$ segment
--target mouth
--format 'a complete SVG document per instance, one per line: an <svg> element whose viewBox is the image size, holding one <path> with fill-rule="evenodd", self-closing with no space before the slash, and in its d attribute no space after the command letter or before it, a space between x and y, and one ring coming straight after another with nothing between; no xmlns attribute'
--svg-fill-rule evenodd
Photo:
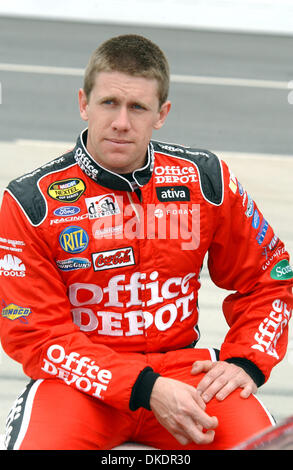
<svg viewBox="0 0 293 470"><path fill-rule="evenodd" d="M132 141L128 140L121 139L117 139L113 138L115 139L107 138L109 139L104 139L111 144L116 145L128 145L133 143Z"/></svg>

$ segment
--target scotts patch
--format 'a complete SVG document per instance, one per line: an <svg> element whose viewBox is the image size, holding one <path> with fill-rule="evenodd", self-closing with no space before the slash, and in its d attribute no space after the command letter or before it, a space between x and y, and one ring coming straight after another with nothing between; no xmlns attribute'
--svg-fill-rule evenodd
<svg viewBox="0 0 293 470"><path fill-rule="evenodd" d="M85 184L82 179L76 178L63 179L65 180L56 181L50 185L47 191L49 196L55 200L65 203L71 203L77 201L84 192L86 188Z"/></svg>
<svg viewBox="0 0 293 470"><path fill-rule="evenodd" d="M157 187L156 190L157 196L159 201L165 202L166 201L190 201L190 195L189 188L185 186L163 186L161 187Z"/></svg>
<svg viewBox="0 0 293 470"><path fill-rule="evenodd" d="M87 232L83 228L76 226L70 226L61 232L59 239L60 245L65 252L76 254L74 253L79 253L83 251L87 248L89 242L89 238Z"/></svg>
<svg viewBox="0 0 293 470"><path fill-rule="evenodd" d="M271 278L277 280L281 280L292 279L293 277L293 272L292 268L289 264L288 260L281 260L273 267L270 273Z"/></svg>
<svg viewBox="0 0 293 470"><path fill-rule="evenodd" d="M21 307L15 304L12 303L4 307L1 313L3 317L7 318L10 320L14 320L24 318L28 316L31 312L30 308Z"/></svg>
<svg viewBox="0 0 293 470"><path fill-rule="evenodd" d="M93 265L94 271L109 269L134 265L135 263L134 255L132 247L124 247L126 248L121 248L92 254Z"/></svg>

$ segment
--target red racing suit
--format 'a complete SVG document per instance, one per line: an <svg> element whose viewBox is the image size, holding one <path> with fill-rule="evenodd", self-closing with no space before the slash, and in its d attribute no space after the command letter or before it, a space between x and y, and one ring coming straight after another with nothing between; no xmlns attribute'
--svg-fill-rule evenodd
<svg viewBox="0 0 293 470"><path fill-rule="evenodd" d="M24 372L33 379L55 378L118 409L148 408L151 390L158 374L137 357L125 361L123 353L147 353L177 350L195 345L199 338L198 317L198 293L200 286L200 272L207 254L210 277L218 287L232 291L223 302L223 312L230 328L220 350L220 360L232 362L244 368L259 386L267 380L273 367L283 358L287 348L288 324L292 311L292 271L284 244L275 233L253 200L223 162L210 152L153 141L149 144L145 166L129 175L117 175L99 166L86 151L87 129L81 133L73 150L28 174L11 181L4 194L0 218L0 256L1 342L7 354L22 364Z"/></svg>

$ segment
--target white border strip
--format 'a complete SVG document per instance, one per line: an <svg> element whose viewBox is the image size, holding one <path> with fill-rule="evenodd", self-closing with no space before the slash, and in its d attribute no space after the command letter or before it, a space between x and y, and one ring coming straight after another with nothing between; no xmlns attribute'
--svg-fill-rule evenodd
<svg viewBox="0 0 293 470"><path fill-rule="evenodd" d="M242 32L247 33L251 32L273 34L293 34L293 5L291 0L180 0L125 0L86 0L82 9L78 0L50 0L50 2L41 2L37 0L10 0L1 3L0 14L21 17L81 22L139 25L180 28L207 29Z"/></svg>
<svg viewBox="0 0 293 470"><path fill-rule="evenodd" d="M207 348L209 351L211 357L211 361L213 362L217 362L218 361L217 358L216 353L214 349L209 347L210 348Z"/></svg>
<svg viewBox="0 0 293 470"><path fill-rule="evenodd" d="M289 90L291 82L274 80L253 79L247 78L228 77L206 76L189 75L171 74L170 78L171 82L180 84L193 85L227 86L245 87L254 88ZM25 64L0 63L0 71L7 72L42 74L49 75L70 76L83 77L84 73L84 69L80 68L49 66Z"/></svg>
<svg viewBox="0 0 293 470"><path fill-rule="evenodd" d="M33 385L30 390L25 404L25 409L23 418L20 430L16 441L13 447L13 450L19 450L28 428L31 416L34 399L37 391L44 379L38 379Z"/></svg>
<svg viewBox="0 0 293 470"><path fill-rule="evenodd" d="M274 419L271 414L261 400L254 394L252 394L253 396L259 403L262 407L266 413L273 427L274 426L276 425L276 421Z"/></svg>

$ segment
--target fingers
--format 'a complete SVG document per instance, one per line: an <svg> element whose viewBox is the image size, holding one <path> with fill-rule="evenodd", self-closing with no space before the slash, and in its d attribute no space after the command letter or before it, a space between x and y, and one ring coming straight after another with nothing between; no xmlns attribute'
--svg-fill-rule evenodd
<svg viewBox="0 0 293 470"><path fill-rule="evenodd" d="M195 401L200 407L203 410L207 409L206 408L206 404L202 397L200 392L195 388L193 388L191 392L192 394L192 396Z"/></svg>
<svg viewBox="0 0 293 470"><path fill-rule="evenodd" d="M193 363L192 367L191 374L195 375L204 372L208 372L212 368L214 364L212 361L208 360L203 360L205 361L197 361Z"/></svg>
<svg viewBox="0 0 293 470"><path fill-rule="evenodd" d="M206 372L204 376L199 383L196 390L201 394L203 400L206 404L214 397L221 401L228 397L232 392L238 388L244 388L239 395L243 398L248 398L251 394L256 392L257 386L248 374L241 368L233 364L222 361L215 363L208 361L199 361L192 366L192 373L196 374L200 372Z"/></svg>
<svg viewBox="0 0 293 470"><path fill-rule="evenodd" d="M242 380L238 379L240 380L231 381L226 384L215 396L220 401L224 400L227 396L235 390L240 387L242 387ZM256 393L257 389L257 385L253 382L246 385L240 393L241 398L248 398L252 393Z"/></svg>
<svg viewBox="0 0 293 470"><path fill-rule="evenodd" d="M185 435L177 433L174 433L173 436L181 445L185 446L193 442L199 445L205 445L209 444L214 441L215 433L213 430L210 430L204 433L203 433L199 431L199 433L194 433L192 437L186 437Z"/></svg>
<svg viewBox="0 0 293 470"><path fill-rule="evenodd" d="M191 414L190 415L194 423L197 423L197 426L201 428L205 428L206 430L215 429L218 425L218 421L216 417L208 415L205 411L200 408L195 408Z"/></svg>
<svg viewBox="0 0 293 470"><path fill-rule="evenodd" d="M209 370L208 371L199 383L197 387L197 390L201 395L205 403L208 403L222 388L226 386L229 379L224 373L225 368L218 363L217 365L212 367L208 364L202 364L201 367Z"/></svg>
<svg viewBox="0 0 293 470"><path fill-rule="evenodd" d="M173 437L182 445L185 446L190 443L192 442L190 438L188 438L183 434L177 432L173 432L175 433L172 433Z"/></svg>
<svg viewBox="0 0 293 470"><path fill-rule="evenodd" d="M206 405L203 399L194 387L185 383L164 377L160 377L156 381L152 391L150 402L151 408L155 416L160 423L183 445L193 442L200 444L207 444L213 441L214 437L214 428L218 426L218 421L216 417L208 415L205 411Z"/></svg>
<svg viewBox="0 0 293 470"><path fill-rule="evenodd" d="M207 430L206 432L202 432L201 430L196 427L195 427L193 431L189 433L190 437L190 440L186 443L193 442L199 445L206 445L211 443L214 439L215 435L215 431L213 430ZM185 445L187 444L182 444Z"/></svg>
<svg viewBox="0 0 293 470"><path fill-rule="evenodd" d="M192 441L198 444L207 444L211 443L214 439L215 434L214 430L218 425L218 420L215 416L211 416L207 414L204 410L206 405L203 400L194 388L195 396L195 400L197 404L202 401L204 408L200 407L194 407L192 411L188 417L181 423L187 432L187 437Z"/></svg>
<svg viewBox="0 0 293 470"><path fill-rule="evenodd" d="M226 381L226 384L224 379L221 380L221 376L213 387L210 387L210 391L206 392L208 396L208 400L210 400L212 396L214 396L220 401L222 401L228 396L235 390L239 387L239 385L237 381Z"/></svg>
<svg viewBox="0 0 293 470"><path fill-rule="evenodd" d="M254 383L250 384L243 388L243 389L240 394L241 397L243 398L247 398L252 394L256 393L257 391L257 387L255 383L253 382Z"/></svg>
<svg viewBox="0 0 293 470"><path fill-rule="evenodd" d="M170 431L173 435L182 445L186 445L193 442L199 445L209 444L213 441L215 436L215 431L212 429L206 430L205 431L201 425L195 425L193 421L186 420L186 422L182 423L182 427L178 433L178 428L175 432Z"/></svg>
<svg viewBox="0 0 293 470"><path fill-rule="evenodd" d="M197 425L200 429L204 428L208 430L216 428L218 425L218 421L215 416L211 416L205 412L206 404L203 398L198 390L194 388L191 388L192 397L194 401L200 407L194 407L193 412L190 414L192 419Z"/></svg>

